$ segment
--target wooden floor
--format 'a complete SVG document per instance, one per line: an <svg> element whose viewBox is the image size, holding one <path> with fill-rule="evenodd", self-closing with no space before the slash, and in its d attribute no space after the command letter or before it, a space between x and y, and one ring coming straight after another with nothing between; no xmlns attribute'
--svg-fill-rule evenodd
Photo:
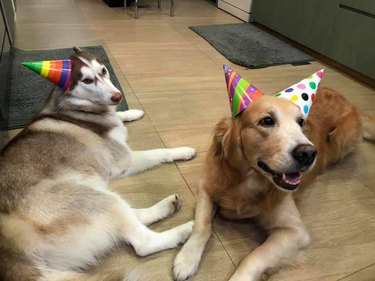
<svg viewBox="0 0 375 281"><path fill-rule="evenodd" d="M108 53L125 93L130 108L141 108L147 113L142 120L127 124L130 134L130 144L134 150L162 147L189 146L196 148L199 153L194 160L164 166L134 177L113 182L111 188L120 193L135 207L146 207L173 193L179 193L183 199L183 207L175 216L154 225L153 229L162 230L192 219L198 180L203 166L203 161L210 141L212 128L219 119L230 115L222 64L228 64L263 91L270 94L297 82L324 67L326 71L321 85L331 87L339 91L362 110L374 113L375 91L328 66L316 61L309 65L297 66L286 65L254 70L250 70L232 64L207 43L187 27L195 25L235 23L240 21L215 7L211 0L175 0L175 17L169 17L169 1L162 1L163 11L157 10L157 1L148 0L149 7L140 10L140 19L134 20L134 11L130 8L109 8L100 0L17 0L16 47L27 50L58 48L77 46L103 45ZM327 280L363 281L375 279L375 145L368 143L362 143L358 152L318 178L304 204L301 212L312 239L311 245L305 252L305 262L293 269L283 269L269 280ZM242 258L259 243L259 235L248 224L226 221L215 217L213 236L207 246L199 271L191 280L216 281L228 280ZM157 281L172 280L171 267L178 249L170 250L144 258L137 258L130 247L124 246L109 256L98 270L122 267L127 271L127 280Z"/></svg>

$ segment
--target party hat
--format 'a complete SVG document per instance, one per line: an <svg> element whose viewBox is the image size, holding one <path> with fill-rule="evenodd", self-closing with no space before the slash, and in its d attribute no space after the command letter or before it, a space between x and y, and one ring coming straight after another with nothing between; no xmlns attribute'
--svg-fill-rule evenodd
<svg viewBox="0 0 375 281"><path fill-rule="evenodd" d="M257 98L264 94L255 87L255 86L251 84L230 68L226 65L223 65L227 87L230 104L233 118L240 113L245 109Z"/></svg>
<svg viewBox="0 0 375 281"><path fill-rule="evenodd" d="M23 62L22 64L40 75L45 78L49 80L60 87L65 91L68 87L70 82L71 76L71 62L70 58L65 60L55 60L47 61L27 62Z"/></svg>
<svg viewBox="0 0 375 281"><path fill-rule="evenodd" d="M282 91L275 94L275 97L282 97L288 99L292 101L299 106L303 114L304 114L306 118L310 111L311 106L314 100L320 82L324 74L324 69L321 69L313 74L307 78L289 87Z"/></svg>

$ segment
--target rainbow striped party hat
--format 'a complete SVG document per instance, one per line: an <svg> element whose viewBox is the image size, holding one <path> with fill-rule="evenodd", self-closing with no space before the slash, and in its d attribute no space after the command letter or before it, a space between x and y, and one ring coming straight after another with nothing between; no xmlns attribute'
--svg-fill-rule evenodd
<svg viewBox="0 0 375 281"><path fill-rule="evenodd" d="M234 118L245 109L258 97L263 95L263 93L235 72L227 65L223 65L227 87L230 104L232 115Z"/></svg>
<svg viewBox="0 0 375 281"><path fill-rule="evenodd" d="M309 114L310 110L318 89L319 84L324 74L324 69L321 69L308 77L276 94L275 93L275 97L282 97L288 99L292 101L299 106L301 110L305 117Z"/></svg>
<svg viewBox="0 0 375 281"><path fill-rule="evenodd" d="M47 61L27 62L23 62L22 64L48 80L62 88L65 91L68 87L70 82L71 76L71 62L70 58L65 60L55 60Z"/></svg>

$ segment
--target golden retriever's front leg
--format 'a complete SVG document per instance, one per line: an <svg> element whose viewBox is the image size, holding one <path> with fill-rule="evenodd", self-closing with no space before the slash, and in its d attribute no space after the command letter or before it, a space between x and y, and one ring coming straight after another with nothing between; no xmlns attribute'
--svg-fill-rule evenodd
<svg viewBox="0 0 375 281"><path fill-rule="evenodd" d="M236 271L231 278L230 281L249 281L258 280L265 271L272 268L276 268L286 263L286 260L296 255L297 251L307 246L309 242L309 237L301 220L299 212L291 196L288 195L282 203L270 213L264 214L260 220L270 232L268 239L251 253L241 262Z"/></svg>
<svg viewBox="0 0 375 281"><path fill-rule="evenodd" d="M174 262L173 271L174 280L178 281L187 279L197 271L205 246L211 235L211 222L214 209L213 203L209 196L203 187L201 187L198 195L195 216L195 223L192 234L176 257Z"/></svg>

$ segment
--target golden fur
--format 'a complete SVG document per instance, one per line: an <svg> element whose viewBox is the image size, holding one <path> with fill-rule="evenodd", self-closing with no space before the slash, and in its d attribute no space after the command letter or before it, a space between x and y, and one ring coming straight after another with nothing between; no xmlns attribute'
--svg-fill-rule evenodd
<svg viewBox="0 0 375 281"><path fill-rule="evenodd" d="M301 219L296 204L296 200L304 189L310 185L316 176L323 172L327 165L333 164L354 150L361 138L362 133L360 116L357 111L342 95L331 89L322 87L318 92L305 125L301 129L301 114L299 109L294 103L282 98L263 96L254 101L239 117L222 119L215 127L213 140L206 159L206 168L200 183L197 201L194 230L191 236L175 259L173 272L176 280L184 280L194 274L198 267L204 247L210 236L214 205L217 205L219 213L228 219L254 218L268 231L269 235L265 242L245 257L230 280L258 280L266 270L278 267L288 259L294 256L298 250L308 246L309 237ZM307 146L311 151L311 142L317 151L317 157L308 169L300 169L303 175L298 190L292 192L275 184L267 169L286 174L293 161L292 152L294 148L302 144ZM264 126L262 119L270 115L275 121L274 126ZM265 171L259 164L260 160L269 166ZM373 123L366 122L366 128L374 128ZM372 117L367 117L368 122Z"/></svg>

